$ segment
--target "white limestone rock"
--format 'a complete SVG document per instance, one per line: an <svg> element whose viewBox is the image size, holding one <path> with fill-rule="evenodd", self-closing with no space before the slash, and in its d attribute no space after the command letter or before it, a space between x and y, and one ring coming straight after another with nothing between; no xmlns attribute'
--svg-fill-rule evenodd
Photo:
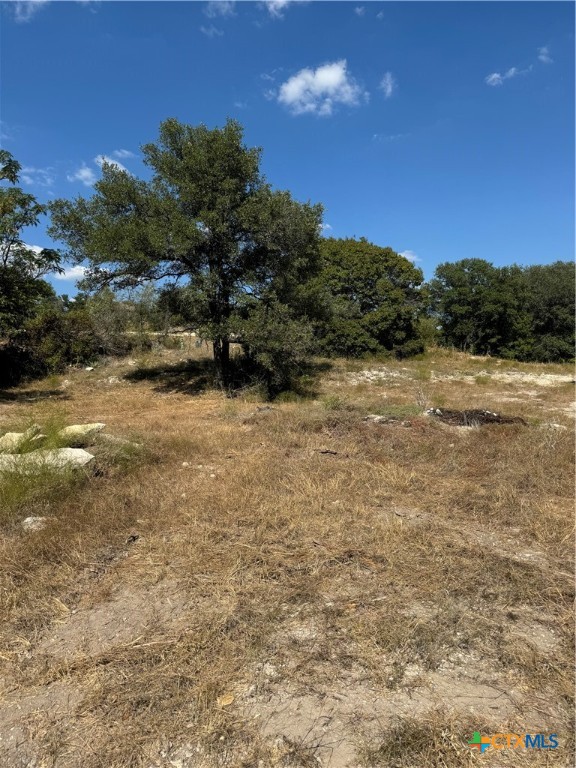
<svg viewBox="0 0 576 768"><path fill-rule="evenodd" d="M58 432L58 436L62 439L66 440L68 443L81 445L85 439L99 432L104 429L106 425L103 423L90 423L88 424L81 424L68 426L62 429Z"/></svg>
<svg viewBox="0 0 576 768"><path fill-rule="evenodd" d="M103 433L98 435L98 442L121 448L134 449L142 449L142 444L131 441L127 439Z"/></svg>
<svg viewBox="0 0 576 768"><path fill-rule="evenodd" d="M38 531L42 530L47 526L47 522L50 518L38 516L31 516L24 519L21 524L22 528L27 531Z"/></svg>
<svg viewBox="0 0 576 768"><path fill-rule="evenodd" d="M94 456L83 449L73 448L62 448L49 450L38 450L23 454L6 454L0 455L0 472L19 472L23 474L32 474L46 468L50 469L63 470L70 467L74 468L83 466L93 460Z"/></svg>
<svg viewBox="0 0 576 768"><path fill-rule="evenodd" d="M567 427L558 423L550 422L546 423L542 423L540 426L541 429L556 430L563 431L567 431Z"/></svg>
<svg viewBox="0 0 576 768"><path fill-rule="evenodd" d="M0 438L0 453L12 453L17 451L26 443L31 440L41 432L41 426L34 424L28 428L24 433L7 433Z"/></svg>

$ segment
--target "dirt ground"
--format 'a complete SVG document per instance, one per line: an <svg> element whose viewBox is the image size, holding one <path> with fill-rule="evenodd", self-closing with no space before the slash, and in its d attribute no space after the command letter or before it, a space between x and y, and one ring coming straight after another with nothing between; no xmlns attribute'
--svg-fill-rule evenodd
<svg viewBox="0 0 576 768"><path fill-rule="evenodd" d="M272 768L279 766L336 768L573 765L573 514L574 376L570 366L523 365L436 350L421 361L324 362L303 382L303 391L266 405L249 389L231 400L210 387L209 365L198 350L159 350L144 358L110 362L0 393L0 434L37 423L47 430L63 424L105 422L107 434L138 442L144 449L124 462L94 445L97 469L82 469L73 477L43 477L23 485L4 475L0 515L0 768ZM475 734L558 734L558 749L477 749L468 744ZM502 413L518 423L454 426L425 411L443 409ZM22 520L32 515L47 518L41 530L23 530Z"/></svg>

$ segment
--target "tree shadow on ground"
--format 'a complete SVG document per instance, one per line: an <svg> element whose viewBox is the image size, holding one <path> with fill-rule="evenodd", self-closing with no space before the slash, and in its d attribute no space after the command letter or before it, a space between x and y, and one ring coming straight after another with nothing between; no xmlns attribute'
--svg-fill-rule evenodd
<svg viewBox="0 0 576 768"><path fill-rule="evenodd" d="M330 361L323 360L311 361L301 364L299 374L294 381L288 391L293 393L305 399L315 399L319 396L318 381L321 375L331 370L334 366Z"/></svg>
<svg viewBox="0 0 576 768"><path fill-rule="evenodd" d="M0 389L0 402L14 402L18 403L25 402L35 402L46 399L56 399L61 401L70 399L70 395L63 390L55 389L49 389L45 390L37 389L24 389L20 390L8 389Z"/></svg>
<svg viewBox="0 0 576 768"><path fill-rule="evenodd" d="M207 360L189 360L173 364L164 364L139 368L127 374L124 378L129 381L147 381L155 383L154 392L165 393L197 394L216 387L216 374L214 361Z"/></svg>
<svg viewBox="0 0 576 768"><path fill-rule="evenodd" d="M132 382L147 381L154 383L154 391L160 393L177 393L189 395L199 394L208 390L217 388L216 368L213 360L204 359L202 360L189 360L173 364L164 364L139 368L125 375L125 379ZM290 391L301 397L315 398L318 394L315 384L319 375L333 367L329 361L313 361L300 367L299 374ZM251 367L243 365L241 359L233 358L231 368L232 380L229 395L233 397L250 387L256 387L263 382Z"/></svg>
<svg viewBox="0 0 576 768"><path fill-rule="evenodd" d="M313 376L316 376L322 373L332 370L334 367L334 363L328 360L324 360L312 361L305 363L301 366L302 373Z"/></svg>

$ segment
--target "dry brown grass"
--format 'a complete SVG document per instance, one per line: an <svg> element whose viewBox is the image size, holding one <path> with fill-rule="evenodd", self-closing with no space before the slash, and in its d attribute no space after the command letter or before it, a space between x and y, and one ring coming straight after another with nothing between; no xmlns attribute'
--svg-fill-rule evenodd
<svg viewBox="0 0 576 768"><path fill-rule="evenodd" d="M273 404L272 410L258 410L251 394L230 401L209 388L209 370L202 361L183 365L174 351L132 366L114 361L92 372L70 372L64 389L59 379L4 394L0 414L3 428L30 423L104 421L109 433L143 441L146 452L120 468L112 456L97 476L12 498L0 544L2 619L0 660L5 664L0 719L5 768L32 761L61 768L120 768L184 766L434 766L572 764L573 420L568 412L574 386L494 380L493 372L571 374L565 366L522 366L440 352L426 360L397 363L337 363L318 380L318 398ZM559 733L561 748L548 753L474 756L466 743L477 730ZM525 418L531 426L503 425L461 431L420 415L426 404L485 408ZM24 533L18 522L31 513L55 518L44 531ZM383 369L380 382L353 381L358 371ZM390 415L389 425L362 421L369 412ZM556 421L569 429L540 428L541 421Z"/></svg>

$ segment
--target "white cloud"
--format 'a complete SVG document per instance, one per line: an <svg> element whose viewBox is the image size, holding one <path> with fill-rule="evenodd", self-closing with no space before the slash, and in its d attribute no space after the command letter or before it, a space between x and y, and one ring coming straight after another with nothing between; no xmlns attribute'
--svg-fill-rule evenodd
<svg viewBox="0 0 576 768"><path fill-rule="evenodd" d="M380 88L384 93L385 100L386 99L390 98L396 88L396 81L391 72L386 72L383 77L380 83Z"/></svg>
<svg viewBox="0 0 576 768"><path fill-rule="evenodd" d="M331 115L336 104L343 104L349 106L357 106L364 100L368 100L369 94L360 87L347 71L347 61L343 59L338 61L320 66L315 70L307 68L301 70L281 85L277 98L280 103L287 107L296 115L310 113L325 116Z"/></svg>
<svg viewBox="0 0 576 768"><path fill-rule="evenodd" d="M121 171L128 172L125 166L118 161L106 155L102 154L95 157L93 162L97 165L102 168L105 162L110 165Z"/></svg>
<svg viewBox="0 0 576 768"><path fill-rule="evenodd" d="M67 176L67 180L71 182L78 181L82 183L86 186L91 186L95 183L96 179L96 175L92 169L87 166L88 165L83 164L75 173Z"/></svg>
<svg viewBox="0 0 576 768"><path fill-rule="evenodd" d="M376 142L391 142L406 138L412 135L409 131L405 133L388 134L382 133L376 133L372 135L372 140Z"/></svg>
<svg viewBox="0 0 576 768"><path fill-rule="evenodd" d="M290 6L298 2L302 4L308 0L264 0L263 4L267 9L271 16L276 19L282 19L284 15L284 11Z"/></svg>
<svg viewBox="0 0 576 768"><path fill-rule="evenodd" d="M55 179L53 169L49 167L45 168L23 167L21 174L22 183L29 185L50 188L54 183Z"/></svg>
<svg viewBox="0 0 576 768"><path fill-rule="evenodd" d="M200 27L200 31L204 34L210 38L218 37L223 36L224 32L220 29L211 24L207 27L203 26Z"/></svg>
<svg viewBox="0 0 576 768"><path fill-rule="evenodd" d="M13 10L14 17L17 22L27 22L43 7L50 1L48 0L18 0L15 2L11 3Z"/></svg>
<svg viewBox="0 0 576 768"><path fill-rule="evenodd" d="M399 255L403 257L412 262L417 262L421 261L421 260L414 251L410 250L406 250L399 252Z"/></svg>
<svg viewBox="0 0 576 768"><path fill-rule="evenodd" d="M378 20L382 20L383 19L385 15L383 11L381 11L375 15Z"/></svg>
<svg viewBox="0 0 576 768"><path fill-rule="evenodd" d="M322 232L323 231L329 231L333 229L333 228L330 224L326 223L325 223L321 225Z"/></svg>
<svg viewBox="0 0 576 768"><path fill-rule="evenodd" d="M67 175L67 180L71 182L79 181L86 186L91 186L96 182L97 178L96 174L93 169L89 167L86 163L82 163L82 166L72 174ZM93 158L94 164L101 168L105 163L110 165L120 171L129 173L126 167L116 159L108 155L100 154ZM116 150L111 153L119 157L124 157L135 156L129 150Z"/></svg>
<svg viewBox="0 0 576 768"><path fill-rule="evenodd" d="M284 67L274 68L274 69L267 73L261 73L260 78L268 82L275 82L278 76L284 71Z"/></svg>
<svg viewBox="0 0 576 768"><path fill-rule="evenodd" d="M43 247L35 245L28 244L24 244L25 247L36 254L36 255L40 255L43 250L44 250Z"/></svg>
<svg viewBox="0 0 576 768"><path fill-rule="evenodd" d="M235 101L234 103L234 107L238 109L245 109L249 106L248 105L246 102L241 101Z"/></svg>
<svg viewBox="0 0 576 768"><path fill-rule="evenodd" d="M511 67L503 74L496 72L492 73L485 78L485 82L487 85L495 87L502 86L505 80L511 79L521 75L529 73L532 69L532 64L530 66L523 70L516 67Z"/></svg>
<svg viewBox="0 0 576 768"><path fill-rule="evenodd" d="M76 265L68 268L62 273L56 273L52 276L56 279L61 280L75 281L81 279L85 276L87 269L86 267L80 265Z"/></svg>
<svg viewBox="0 0 576 768"><path fill-rule="evenodd" d="M132 158L136 157L135 153L125 149L118 149L120 150L115 150L111 153L116 157L124 159L127 158Z"/></svg>
<svg viewBox="0 0 576 768"><path fill-rule="evenodd" d="M33 16L42 8L47 6L52 0L13 0L8 4L11 6L13 15L16 21L20 23L24 23L30 21ZM97 13L93 7L98 4L99 0L75 0L78 4L89 7L92 13Z"/></svg>
<svg viewBox="0 0 576 768"><path fill-rule="evenodd" d="M210 0L204 9L204 13L208 18L225 17L234 15L235 2L226 0Z"/></svg>
<svg viewBox="0 0 576 768"><path fill-rule="evenodd" d="M365 15L365 7L361 6L353 8L356 15L361 17Z"/></svg>
<svg viewBox="0 0 576 768"><path fill-rule="evenodd" d="M542 47L538 48L538 59L543 63L548 64L553 62L553 60L549 54L549 50L547 46Z"/></svg>
<svg viewBox="0 0 576 768"><path fill-rule="evenodd" d="M489 75L484 79L487 85L493 86L497 86L502 85L503 81L502 76L498 73L493 73Z"/></svg>

